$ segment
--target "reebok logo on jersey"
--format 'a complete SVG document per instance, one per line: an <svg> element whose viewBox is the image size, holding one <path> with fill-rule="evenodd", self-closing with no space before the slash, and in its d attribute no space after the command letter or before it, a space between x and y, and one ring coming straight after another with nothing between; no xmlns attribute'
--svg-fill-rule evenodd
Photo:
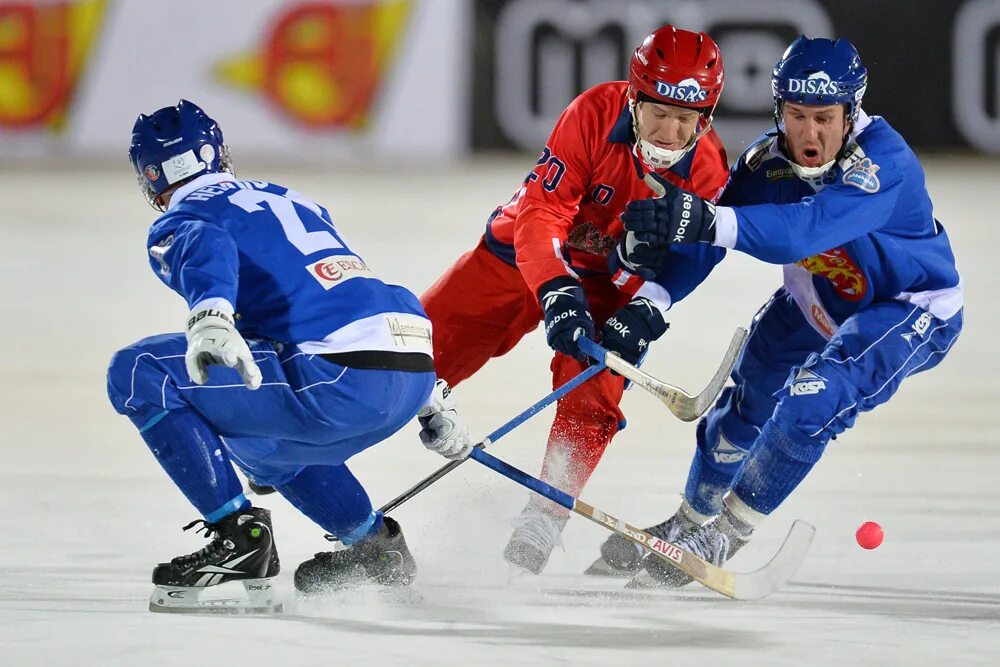
<svg viewBox="0 0 1000 667"><path fill-rule="evenodd" d="M545 294L542 299L544 309L550 308L558 298L563 297L576 298L571 291L577 289L573 286L568 286L549 291Z"/></svg>
<svg viewBox="0 0 1000 667"><path fill-rule="evenodd" d="M306 266L311 275L327 290L355 278L376 278L361 258L353 255L333 255Z"/></svg>
<svg viewBox="0 0 1000 667"><path fill-rule="evenodd" d="M791 386L790 391L791 396L812 395L818 393L826 388L826 379L807 369L801 368L798 372Z"/></svg>

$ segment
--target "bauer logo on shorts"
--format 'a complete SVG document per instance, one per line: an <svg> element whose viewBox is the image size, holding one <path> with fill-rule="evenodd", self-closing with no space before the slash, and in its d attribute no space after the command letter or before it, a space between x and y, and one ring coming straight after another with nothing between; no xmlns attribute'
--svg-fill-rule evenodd
<svg viewBox="0 0 1000 667"><path fill-rule="evenodd" d="M327 257L306 267L309 271L325 289L330 289L349 280L356 278L376 278L361 258L353 255L337 255Z"/></svg>
<svg viewBox="0 0 1000 667"><path fill-rule="evenodd" d="M878 191L880 187L880 182L876 174L880 167L872 162L870 158L863 158L843 175L843 183L857 187L862 190L869 193L874 193Z"/></svg>

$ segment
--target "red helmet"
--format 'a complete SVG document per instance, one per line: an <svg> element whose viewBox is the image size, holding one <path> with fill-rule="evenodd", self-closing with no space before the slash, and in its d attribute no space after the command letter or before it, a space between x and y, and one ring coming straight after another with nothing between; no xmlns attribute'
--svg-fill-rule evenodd
<svg viewBox="0 0 1000 667"><path fill-rule="evenodd" d="M634 52L631 59L629 82L632 95L638 98L638 93L643 93L656 102L703 110L706 116L712 115L724 85L724 69L722 57L717 45L707 34L693 32L666 25L650 34Z"/></svg>

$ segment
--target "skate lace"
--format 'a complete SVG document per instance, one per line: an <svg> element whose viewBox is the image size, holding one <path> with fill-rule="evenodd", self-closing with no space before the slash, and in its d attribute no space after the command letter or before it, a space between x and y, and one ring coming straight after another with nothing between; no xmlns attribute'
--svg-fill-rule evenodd
<svg viewBox="0 0 1000 667"><path fill-rule="evenodd" d="M675 515L669 519L655 526L648 528L647 532L667 542L673 542L682 536L682 534L694 528L698 528L696 524L691 524L683 519L679 518Z"/></svg>
<svg viewBox="0 0 1000 667"><path fill-rule="evenodd" d="M532 512L518 516L516 520L516 535L518 540L529 544L545 552L549 552L556 546L561 544L561 528L559 520L541 512Z"/></svg>
<svg viewBox="0 0 1000 667"><path fill-rule="evenodd" d="M209 523L202 519L197 519L183 527L184 532L199 524L203 524L196 529L196 533L204 533L205 538L215 536L210 543L203 548L189 554L176 557L171 562L176 565L186 567L205 561L214 560L227 550L224 540L220 534L217 525Z"/></svg>
<svg viewBox="0 0 1000 667"><path fill-rule="evenodd" d="M717 566L723 565L729 553L730 539L724 532L714 529L710 526L706 526L685 536L677 542L678 546Z"/></svg>

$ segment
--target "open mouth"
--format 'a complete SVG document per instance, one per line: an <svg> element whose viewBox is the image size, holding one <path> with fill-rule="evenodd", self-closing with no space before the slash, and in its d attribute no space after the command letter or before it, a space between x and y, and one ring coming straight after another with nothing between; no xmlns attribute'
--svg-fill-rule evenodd
<svg viewBox="0 0 1000 667"><path fill-rule="evenodd" d="M819 150L815 148L807 148L802 151L803 161L806 166L813 166L819 163L821 156Z"/></svg>

